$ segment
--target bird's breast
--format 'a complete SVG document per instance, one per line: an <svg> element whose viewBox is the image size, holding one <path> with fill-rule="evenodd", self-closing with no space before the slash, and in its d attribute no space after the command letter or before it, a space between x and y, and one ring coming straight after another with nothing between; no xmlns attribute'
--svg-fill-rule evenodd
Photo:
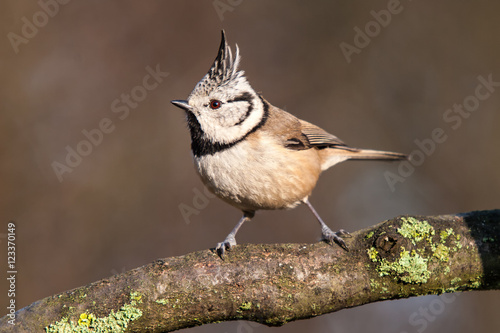
<svg viewBox="0 0 500 333"><path fill-rule="evenodd" d="M315 149L301 150L293 150L287 149L280 145L272 138L258 133L228 149L214 154L195 157L195 165L198 173L207 187L223 200L242 210L275 209L292 208L309 195L314 187L321 171L319 155Z"/></svg>

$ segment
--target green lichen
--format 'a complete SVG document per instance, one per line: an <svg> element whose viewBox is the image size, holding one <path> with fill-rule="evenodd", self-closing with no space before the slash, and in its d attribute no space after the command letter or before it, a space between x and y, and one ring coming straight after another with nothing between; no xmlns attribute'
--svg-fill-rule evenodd
<svg viewBox="0 0 500 333"><path fill-rule="evenodd" d="M454 230L451 228L447 228L446 230L442 230L440 233L440 242L444 244L449 236L454 235Z"/></svg>
<svg viewBox="0 0 500 333"><path fill-rule="evenodd" d="M415 218L411 217L402 217L401 219L402 223L401 227L397 231L404 237L409 239L415 246L416 243L424 240L431 241L432 236L435 234L434 228L426 221L420 221Z"/></svg>
<svg viewBox="0 0 500 333"><path fill-rule="evenodd" d="M393 275L395 279L405 283L415 284L426 283L430 276L430 272L428 271L427 260L413 250L411 252L407 251L403 248L400 254L399 259L393 262L388 262L385 258L380 261L380 265L377 269L380 276Z"/></svg>
<svg viewBox="0 0 500 333"><path fill-rule="evenodd" d="M448 247L442 244L438 244L438 245L432 248L433 253L433 257L435 257L440 261L444 262L448 262L449 261L449 257L450 251Z"/></svg>
<svg viewBox="0 0 500 333"><path fill-rule="evenodd" d="M373 247L366 251L371 261L379 263L377 270L380 276L392 276L397 280L404 283L415 284L426 283L431 275L427 265L428 259L423 257L423 253L418 253L414 250L408 252L403 246L398 258L390 262L386 258L378 259L378 251ZM411 241L413 245L423 241L429 242L432 245L432 238L435 234L434 228L426 221L420 221L412 217L401 217L401 227L396 231L400 234ZM437 246L431 246L433 254L441 261L448 261L449 255L445 246Z"/></svg>
<svg viewBox="0 0 500 333"><path fill-rule="evenodd" d="M470 284L469 284L471 288L477 288L481 287L482 283L482 276L478 276L478 277L470 279Z"/></svg>
<svg viewBox="0 0 500 333"><path fill-rule="evenodd" d="M140 293L132 291L130 294L130 297L132 301L136 301L138 303L142 303L142 295Z"/></svg>
<svg viewBox="0 0 500 333"><path fill-rule="evenodd" d="M164 305L168 304L170 302L166 299L159 299L155 301L156 303Z"/></svg>
<svg viewBox="0 0 500 333"><path fill-rule="evenodd" d="M55 323L48 326L45 329L47 333L76 333L80 332L84 333L91 332L95 333L114 332L124 332L130 322L139 318L142 316L142 312L136 305L142 303L142 296L136 292L132 292L130 295L131 303L123 305L116 313L113 309L107 317L97 317L91 313L84 313L80 314L79 319L77 323L70 321L68 317L63 318Z"/></svg>
<svg viewBox="0 0 500 333"><path fill-rule="evenodd" d="M457 252L458 250L462 248L462 245L460 241L459 242L460 237L457 237L461 235L457 235L456 240L454 242L455 246L453 247L453 251Z"/></svg>
<svg viewBox="0 0 500 333"><path fill-rule="evenodd" d="M407 250L401 246L399 256L387 258L381 258L381 254L373 247L367 249L367 254L370 260L378 265L376 269L380 276L390 276L400 282L410 284L418 284L428 282L432 274L428 267L437 272L436 279L442 274L447 275L451 272L450 263L463 246L460 241L461 237L455 232L453 228L447 228L443 230L436 230L428 221L424 220L420 221L416 218L412 217L403 217L399 219L401 223L397 231L401 235L409 242L411 242L410 249ZM470 281L469 285L473 288L480 288L482 279ZM370 283L372 289L378 287L374 284ZM489 236L484 241L492 241ZM416 246L415 250L411 249Z"/></svg>
<svg viewBox="0 0 500 333"><path fill-rule="evenodd" d="M91 326L95 318L93 314L83 313L82 313L78 321L78 325L81 326L87 326L87 327Z"/></svg>
<svg viewBox="0 0 500 333"><path fill-rule="evenodd" d="M370 286L372 291L377 291L381 293L386 293L388 290L384 283L381 284L381 283L374 279L370 279Z"/></svg>
<svg viewBox="0 0 500 333"><path fill-rule="evenodd" d="M372 231L368 233L365 237L366 239L370 239L374 234L374 231Z"/></svg>
<svg viewBox="0 0 500 333"><path fill-rule="evenodd" d="M380 283L374 279L370 279L370 285L372 289L378 289L380 287Z"/></svg>
<svg viewBox="0 0 500 333"><path fill-rule="evenodd" d="M367 250L368 255L370 259L374 262L376 262L377 261L378 251L376 248L372 247L371 248Z"/></svg>
<svg viewBox="0 0 500 333"><path fill-rule="evenodd" d="M241 309L239 310L250 310L252 306L252 303L248 301L246 301L242 303L239 308Z"/></svg>

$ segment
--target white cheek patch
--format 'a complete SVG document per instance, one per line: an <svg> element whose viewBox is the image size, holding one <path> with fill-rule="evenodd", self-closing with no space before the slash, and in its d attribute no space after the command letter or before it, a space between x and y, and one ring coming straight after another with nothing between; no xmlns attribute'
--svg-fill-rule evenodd
<svg viewBox="0 0 500 333"><path fill-rule="evenodd" d="M227 110L222 110L225 112L218 117L200 117L199 116L199 121L206 138L219 143L231 143L237 141L243 137L255 127L258 125L264 116L264 107L260 99L256 95L251 104L246 101L240 101L232 103L231 108Z"/></svg>
<svg viewBox="0 0 500 333"><path fill-rule="evenodd" d="M253 107L251 103L247 101L239 101L227 103L226 107L221 110L219 114L219 122L222 127L228 128L241 125L245 120L253 109Z"/></svg>

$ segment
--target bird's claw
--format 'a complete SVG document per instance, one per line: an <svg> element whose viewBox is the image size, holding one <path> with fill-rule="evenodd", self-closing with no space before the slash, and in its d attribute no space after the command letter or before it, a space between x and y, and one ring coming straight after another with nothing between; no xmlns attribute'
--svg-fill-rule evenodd
<svg viewBox="0 0 500 333"><path fill-rule="evenodd" d="M331 229L327 228L323 228L322 231L322 240L326 241L328 243L332 244L333 242L337 243L340 247L347 251L349 251L348 247L344 241L341 237L353 237L348 232L342 229L341 229L337 232L333 232Z"/></svg>
<svg viewBox="0 0 500 333"><path fill-rule="evenodd" d="M221 259L224 259L226 251L229 251L232 247L236 245L236 241L234 237L228 237L222 242L217 243L217 245L215 249L217 254L219 255Z"/></svg>

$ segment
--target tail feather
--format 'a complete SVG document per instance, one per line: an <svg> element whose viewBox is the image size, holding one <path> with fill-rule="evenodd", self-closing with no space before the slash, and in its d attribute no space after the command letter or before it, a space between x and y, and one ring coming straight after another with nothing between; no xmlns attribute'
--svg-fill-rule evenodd
<svg viewBox="0 0 500 333"><path fill-rule="evenodd" d="M338 163L348 160L362 160L385 161L395 161L408 159L408 155L394 152L373 150L369 149L360 149L348 147L339 146L332 149L327 149L323 150L324 154L322 166L321 167L323 171Z"/></svg>
<svg viewBox="0 0 500 333"><path fill-rule="evenodd" d="M371 160L390 161L403 160L408 159L408 155L394 152L365 149L358 149L354 151L346 151L347 159L352 160Z"/></svg>

